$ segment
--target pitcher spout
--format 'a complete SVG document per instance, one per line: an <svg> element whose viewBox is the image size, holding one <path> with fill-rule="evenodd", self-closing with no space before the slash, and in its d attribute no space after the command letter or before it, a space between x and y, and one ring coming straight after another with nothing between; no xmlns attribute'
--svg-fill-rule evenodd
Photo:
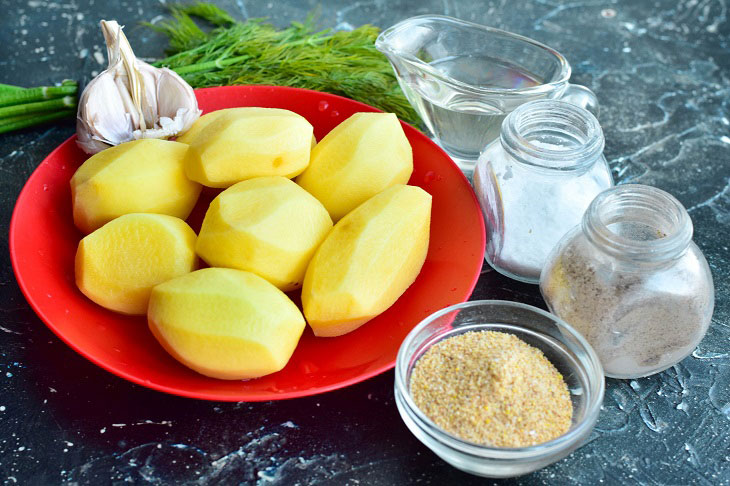
<svg viewBox="0 0 730 486"><path fill-rule="evenodd" d="M428 56L422 58L419 53L438 29L434 30L433 19L442 16L423 15L406 19L388 28L379 34L375 42L375 48L385 55L396 69L403 62L407 62L415 68L419 69L428 68Z"/></svg>

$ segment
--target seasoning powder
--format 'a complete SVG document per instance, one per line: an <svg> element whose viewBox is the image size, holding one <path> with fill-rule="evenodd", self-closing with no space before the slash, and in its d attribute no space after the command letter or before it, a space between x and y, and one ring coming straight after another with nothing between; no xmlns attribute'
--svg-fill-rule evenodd
<svg viewBox="0 0 730 486"><path fill-rule="evenodd" d="M640 272L630 266L628 271L599 254L594 244L580 238L571 241L564 249L561 256L550 265L541 288L544 296L553 312L570 324L589 342L598 355L607 376L622 378L634 378L648 375L663 369L685 357L693 350L706 331L708 309L712 309L712 286L699 277L696 260L690 258L677 262L671 272L665 269L658 272ZM672 278L682 283L665 285Z"/></svg>
<svg viewBox="0 0 730 486"><path fill-rule="evenodd" d="M513 335L495 331L472 331L442 340L428 349L415 365L410 379L410 390L415 403L421 411L443 430L464 440L495 447L522 447L534 445L554 439L568 431L571 423L573 409L568 388L562 376L539 349L529 345Z"/></svg>

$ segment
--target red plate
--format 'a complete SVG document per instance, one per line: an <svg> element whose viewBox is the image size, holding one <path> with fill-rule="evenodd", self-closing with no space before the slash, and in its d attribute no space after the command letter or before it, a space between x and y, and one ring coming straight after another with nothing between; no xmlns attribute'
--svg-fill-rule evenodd
<svg viewBox="0 0 730 486"><path fill-rule="evenodd" d="M202 376L179 364L162 349L148 330L145 318L121 316L99 307L81 294L74 283L74 255L81 235L73 225L69 181L74 172L87 156L77 148L73 137L64 142L43 161L27 182L18 199L10 225L9 242L11 261L20 287L33 309L52 331L76 351L104 369L133 382L168 393L201 399L232 401L262 401L308 396L358 383L393 367L399 346L406 335L417 323L438 309L466 300L475 286L483 260L485 233L479 206L467 180L446 154L425 136L410 126L402 124L414 153L414 172L409 184L421 186L433 196L431 240L427 259L416 281L392 307L375 319L352 333L336 338L316 338L307 328L289 364L280 372L258 379L246 381L225 381ZM237 106L257 106L290 109L311 121L318 140L354 112L378 111L367 105L334 95L288 87L238 86L203 89L196 92L201 109L205 112Z"/></svg>

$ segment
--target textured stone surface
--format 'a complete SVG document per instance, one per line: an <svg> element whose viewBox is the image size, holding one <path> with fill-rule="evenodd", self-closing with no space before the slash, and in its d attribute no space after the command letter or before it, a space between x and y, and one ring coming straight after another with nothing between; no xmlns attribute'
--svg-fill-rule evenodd
<svg viewBox="0 0 730 486"><path fill-rule="evenodd" d="M730 47L727 0L589 1L511 1L459 2L452 0L272 1L230 0L219 3L241 18L267 16L280 27L321 5L320 25L345 29L367 22L383 27L418 13L443 13L517 32L547 43L564 53L574 67L573 81L593 88L602 103L601 121L607 138L606 155L619 181L654 184L675 194L689 210L695 225L695 240L704 252L714 273L718 301L710 331L692 356L662 374L636 381L609 380L601 417L589 443L560 463L514 481L518 484L730 484L730 249ZM30 310L16 284L9 262L6 238L0 247L0 479L5 484L148 482L156 484L198 482L280 484L486 484L446 465L418 442L401 423L393 401L391 372L347 389L312 398L257 404L218 404L173 397L132 385L90 364L57 339ZM7 1L0 19L0 82L35 85L71 78L87 80L105 65L103 43L97 24L99 18L115 18L128 26L127 32L138 55L160 57L164 40L135 24L164 14L161 4L141 0ZM73 123L67 122L0 136L0 230L6 235L14 201L30 173L53 148L73 133ZM472 298L499 298L543 305L535 286L523 285L486 270Z"/></svg>

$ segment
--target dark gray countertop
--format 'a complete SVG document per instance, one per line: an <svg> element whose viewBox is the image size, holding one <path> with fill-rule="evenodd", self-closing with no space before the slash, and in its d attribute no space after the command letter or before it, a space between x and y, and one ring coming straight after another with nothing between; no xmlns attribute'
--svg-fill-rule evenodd
<svg viewBox="0 0 730 486"><path fill-rule="evenodd" d="M695 241L705 253L714 274L717 300L711 329L695 352L677 366L650 378L629 381L609 380L600 420L587 445L556 465L513 481L517 484L730 484L730 239L730 25L726 0L590 1L515 1L459 2L455 0L278 1L231 0L219 3L240 18L268 16L279 27L300 19L321 3L320 25L345 29L368 22L384 28L403 18L424 13L442 13L527 35L560 50L574 66L573 80L596 91L602 106L601 119L607 142L605 152L618 181L650 183L673 193L688 209L695 225ZM84 484L135 482L164 483L355 484L486 484L449 467L418 442L400 421L393 399L391 372L340 391L293 401L258 403L214 403L178 398L133 385L94 366L57 339L32 312L16 284L9 261L6 238L2 238L0 286L0 478L5 484L52 484L66 481ZM137 0L115 2L8 0L0 20L0 82L34 86L73 78L87 81L106 64L98 19L115 18L124 24L138 56L160 57L164 39L135 24L164 14L161 4ZM25 181L46 155L75 131L71 121L0 136L0 229L7 234L12 208ZM472 298L500 298L544 306L536 287L513 282L493 272L484 272Z"/></svg>

